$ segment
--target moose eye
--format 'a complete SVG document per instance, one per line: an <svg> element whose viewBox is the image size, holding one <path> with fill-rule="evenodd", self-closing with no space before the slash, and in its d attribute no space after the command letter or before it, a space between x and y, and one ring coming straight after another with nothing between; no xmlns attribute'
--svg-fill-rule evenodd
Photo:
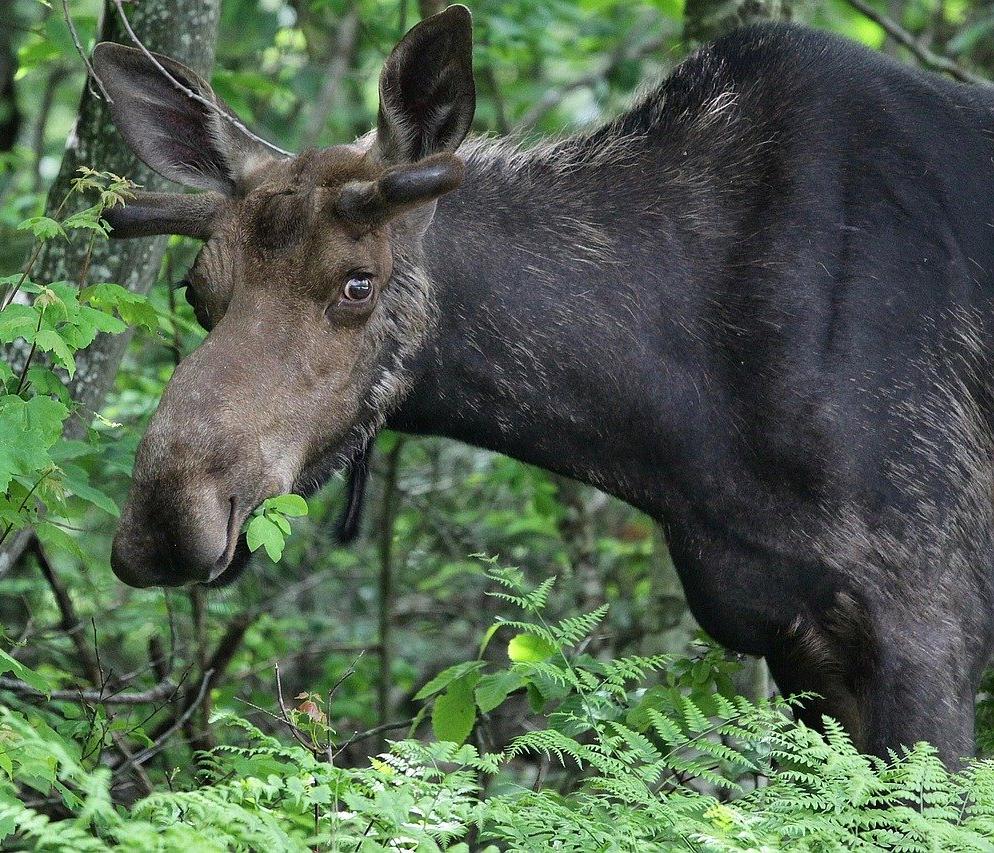
<svg viewBox="0 0 994 853"><path fill-rule="evenodd" d="M349 302L358 303L367 301L371 296L373 292L373 287L369 278L362 276L354 276L347 281L343 290L344 299Z"/></svg>

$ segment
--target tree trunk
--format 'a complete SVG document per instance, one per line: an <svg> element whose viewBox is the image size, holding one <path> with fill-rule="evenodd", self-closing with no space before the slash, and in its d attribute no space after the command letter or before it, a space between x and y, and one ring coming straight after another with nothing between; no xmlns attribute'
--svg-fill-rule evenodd
<svg viewBox="0 0 994 853"><path fill-rule="evenodd" d="M689 40L700 42L710 41L740 26L762 20L790 18L793 0L686 0L684 33Z"/></svg>
<svg viewBox="0 0 994 853"><path fill-rule="evenodd" d="M12 40L14 17L13 0L0 0L0 151L9 151L16 143L21 122L21 116L15 95L15 78L17 70L17 60Z"/></svg>
<svg viewBox="0 0 994 853"><path fill-rule="evenodd" d="M175 186L151 171L134 156L114 127L106 104L84 86L75 129L69 138L58 177L49 191L46 207L50 213L60 206L79 167L88 166L126 176L151 191L162 191ZM133 28L148 49L174 57L208 78L213 64L221 0L144 0L139 4L125 5ZM120 241L99 241L94 244L87 277L89 282L115 282L135 292L146 294L156 280L167 244L167 237ZM69 437L81 437L113 382L130 335L115 336L102 335L76 358L77 371L70 390L79 410L66 429ZM73 243L52 240L46 244L31 275L39 282L78 280L87 252L87 239L78 236ZM105 5L99 40L131 44L112 2ZM22 531L0 553L0 576L16 561L30 535ZM24 353L12 352L7 355L14 369Z"/></svg>

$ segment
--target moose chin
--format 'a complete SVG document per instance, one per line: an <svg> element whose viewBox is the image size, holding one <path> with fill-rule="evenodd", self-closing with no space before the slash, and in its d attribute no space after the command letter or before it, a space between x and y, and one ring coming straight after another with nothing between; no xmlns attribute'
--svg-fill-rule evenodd
<svg viewBox="0 0 994 853"><path fill-rule="evenodd" d="M142 194L106 214L117 238L180 233L205 243L185 282L207 340L176 369L137 454L132 491L113 547L113 570L130 585L230 582L249 557L239 532L250 511L268 496L317 484L335 466L353 470L348 531L354 531L369 444L382 427L457 438L593 484L645 511L663 525L694 616L713 637L738 651L765 657L783 693L817 693L800 713L815 728L827 713L842 722L862 749L876 754L927 739L950 765L973 751L973 701L994 637L994 300L993 94L917 72L841 39L789 25L746 28L700 50L628 111L593 131L524 148L512 141L467 137L475 107L470 13L455 5L413 27L384 62L376 128L361 140L289 156L247 131L202 79L178 63L115 44L98 45L92 63L109 93L116 127L145 164L197 193Z"/></svg>

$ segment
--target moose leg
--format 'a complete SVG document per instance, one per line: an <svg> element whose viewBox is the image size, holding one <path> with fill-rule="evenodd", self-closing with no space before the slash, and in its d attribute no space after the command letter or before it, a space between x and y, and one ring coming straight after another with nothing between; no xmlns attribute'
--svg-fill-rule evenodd
<svg viewBox="0 0 994 853"><path fill-rule="evenodd" d="M986 644L970 641L954 619L937 618L912 622L886 618L891 614L872 612L846 594L838 594L832 607L815 617L797 620L768 657L771 672L784 695L814 691L820 698L806 701L798 716L808 725L821 730L823 714L842 722L859 750L886 758L889 751L924 740L932 743L948 766L955 767L974 753L974 695L986 657Z"/></svg>

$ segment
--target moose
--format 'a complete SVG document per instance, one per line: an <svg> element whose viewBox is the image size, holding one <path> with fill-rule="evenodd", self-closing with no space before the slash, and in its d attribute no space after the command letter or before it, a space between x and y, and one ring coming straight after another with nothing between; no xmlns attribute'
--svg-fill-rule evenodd
<svg viewBox="0 0 994 853"><path fill-rule="evenodd" d="M952 766L974 751L973 705L994 628L994 93L918 71L830 34L777 23L742 29L695 53L628 111L591 131L533 144L468 134L475 108L471 14L453 5L413 27L384 62L375 130L354 142L288 156L247 131L201 78L180 64L138 48L101 43L92 56L120 134L151 169L199 193L144 193L106 214L117 238L179 233L205 242L188 277L189 296L208 336L176 369L137 452L132 487L112 549L112 570L131 586L230 583L247 563L242 523L264 498L290 491L311 494L337 470L359 469L379 429L447 436L592 484L643 510L663 526L692 611L705 631L733 650L765 658L782 692L817 694L800 713L813 727L830 714L872 755L927 739Z"/></svg>

